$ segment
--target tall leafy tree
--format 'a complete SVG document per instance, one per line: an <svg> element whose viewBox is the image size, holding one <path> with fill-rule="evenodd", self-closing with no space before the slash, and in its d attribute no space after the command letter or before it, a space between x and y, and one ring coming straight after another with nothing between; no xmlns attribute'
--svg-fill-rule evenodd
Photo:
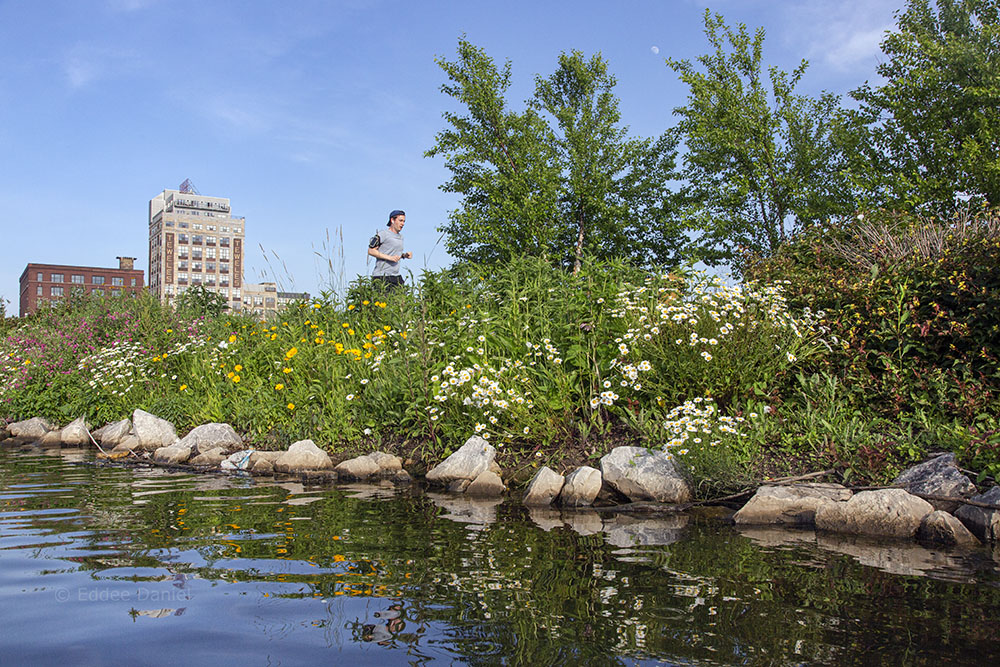
<svg viewBox="0 0 1000 667"><path fill-rule="evenodd" d="M548 125L533 108L516 113L507 109L505 95L510 85L511 65L508 60L500 70L486 52L462 38L459 42L457 61L436 60L450 80L440 90L464 106L465 113L444 112L448 127L436 135L436 144L425 155L444 157L452 176L441 189L462 195L461 206L450 214L448 222L440 228L446 235L446 247L452 255L461 259L486 262L497 261L523 254L548 257L555 245L559 173Z"/></svg>
<svg viewBox="0 0 1000 667"><path fill-rule="evenodd" d="M686 237L676 230L671 182L677 145L669 133L655 140L629 138L627 129L621 126L618 102L612 91L615 81L599 53L588 60L579 51L561 55L557 71L548 78L537 77L535 95L520 113L507 109L505 96L510 84L510 62L499 70L486 53L463 38L459 41L457 61L437 60L450 80L441 90L461 104L466 113L444 113L448 127L436 135L436 144L426 155L444 157L452 176L441 188L462 195L462 202L443 227L449 252L460 259L495 261L522 254L541 256L554 264L579 269L584 257L624 257L640 263L673 263Z"/></svg>
<svg viewBox="0 0 1000 667"><path fill-rule="evenodd" d="M698 242L702 259L711 264L736 259L742 249L765 255L772 253L795 228L852 210L853 199L838 141L843 123L837 96L825 94L815 98L794 92L808 65L804 60L790 74L772 65L765 72L763 59L764 31L761 27L751 36L744 24L728 27L721 15L705 12L704 23L712 52L697 58L700 68L689 61L668 59L667 63L690 88L686 104L673 110L679 118L678 128L686 149L683 173L688 181L689 214L700 232Z"/></svg>
<svg viewBox="0 0 1000 667"><path fill-rule="evenodd" d="M860 103L858 116L870 124L858 144L862 159L853 170L860 184L872 193L873 203L911 210L945 214L964 204L966 196L990 206L1000 205L1000 28L998 0L908 0L905 11L897 13L897 32L888 33L881 46L887 57L876 69L886 83L874 87L867 83L851 93Z"/></svg>
<svg viewBox="0 0 1000 667"><path fill-rule="evenodd" d="M669 181L674 175L676 144L671 134L665 134L657 140L629 138L627 127L622 126L618 100L612 91L617 82L599 53L587 60L580 51L560 54L558 70L547 78L536 77L536 91L532 105L550 115L556 124L551 135L561 168L559 211L562 247L570 250L574 273L579 271L584 255L597 258L628 257L645 264L661 261L671 262L684 238L673 221Z"/></svg>

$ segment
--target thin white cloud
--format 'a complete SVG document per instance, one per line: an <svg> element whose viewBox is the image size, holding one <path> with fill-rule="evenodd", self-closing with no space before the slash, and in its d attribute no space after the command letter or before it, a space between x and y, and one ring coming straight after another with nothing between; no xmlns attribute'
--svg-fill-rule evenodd
<svg viewBox="0 0 1000 667"><path fill-rule="evenodd" d="M877 62L881 52L880 44L884 38L885 32L894 28L895 24L894 12L901 8L902 0L824 0L789 6L783 31L787 36L788 42L802 51L810 61L824 64L838 71L849 71L855 69L872 69Z"/></svg>
<svg viewBox="0 0 1000 667"><path fill-rule="evenodd" d="M85 44L78 44L69 51L63 60L63 70L69 85L75 89L83 88L99 80L124 73L134 69L138 66L139 58L135 52Z"/></svg>

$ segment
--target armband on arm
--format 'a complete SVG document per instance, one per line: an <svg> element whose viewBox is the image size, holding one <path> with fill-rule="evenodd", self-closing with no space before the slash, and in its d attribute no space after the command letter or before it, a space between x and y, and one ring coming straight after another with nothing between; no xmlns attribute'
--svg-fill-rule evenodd
<svg viewBox="0 0 1000 667"><path fill-rule="evenodd" d="M377 233L369 240L369 248L372 249L378 248L382 243L381 237Z"/></svg>

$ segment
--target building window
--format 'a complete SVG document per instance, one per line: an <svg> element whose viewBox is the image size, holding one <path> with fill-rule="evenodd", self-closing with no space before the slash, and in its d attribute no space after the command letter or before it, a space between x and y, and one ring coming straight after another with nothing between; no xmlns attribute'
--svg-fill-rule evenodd
<svg viewBox="0 0 1000 667"><path fill-rule="evenodd" d="M71 277L71 282L74 284L84 284L85 280L84 276L80 274L73 274Z"/></svg>
<svg viewBox="0 0 1000 667"><path fill-rule="evenodd" d="M92 294L100 296L103 296L104 292L103 289L99 288L93 288L91 291Z"/></svg>
<svg viewBox="0 0 1000 667"><path fill-rule="evenodd" d="M122 291L119 289L112 289L111 291L111 295L116 297L121 295Z"/></svg>
<svg viewBox="0 0 1000 667"><path fill-rule="evenodd" d="M209 259L214 259L216 256L216 249L213 247L211 247L206 249L206 257Z"/></svg>
<svg viewBox="0 0 1000 667"><path fill-rule="evenodd" d="M42 282L44 280L42 272L37 272L37 280L38 282Z"/></svg>
<svg viewBox="0 0 1000 667"><path fill-rule="evenodd" d="M94 275L96 276L92 276L92 284L95 285L103 285L105 281L104 277L102 276L98 276Z"/></svg>
<svg viewBox="0 0 1000 667"><path fill-rule="evenodd" d="M36 292L37 296L42 296L43 294L43 286L39 284L39 285L36 286Z"/></svg>
<svg viewBox="0 0 1000 667"><path fill-rule="evenodd" d="M61 283L64 282L64 274L58 273L54 273L50 275L52 283L53 282L57 282Z"/></svg>
<svg viewBox="0 0 1000 667"><path fill-rule="evenodd" d="M227 260L230 258L230 250L224 247L219 249L219 255L220 259Z"/></svg>
<svg viewBox="0 0 1000 667"><path fill-rule="evenodd" d="M135 278L131 278L131 285L132 287L136 287L137 285L137 279Z"/></svg>
<svg viewBox="0 0 1000 667"><path fill-rule="evenodd" d="M192 244L197 245L202 245L203 243L203 236L201 235L193 235L191 241L192 239Z"/></svg>
<svg viewBox="0 0 1000 667"><path fill-rule="evenodd" d="M167 227L174 227L174 222L169 220L168 220L164 222L164 225Z"/></svg>
<svg viewBox="0 0 1000 667"><path fill-rule="evenodd" d="M187 229L189 227L188 223L184 222L179 222L178 224L179 228Z"/></svg>
<svg viewBox="0 0 1000 667"><path fill-rule="evenodd" d="M194 224L193 227L194 230L200 230L202 229L202 225L200 224Z"/></svg>
<svg viewBox="0 0 1000 667"><path fill-rule="evenodd" d="M112 277L111 282L112 286L123 286L124 284L124 278L122 277Z"/></svg>

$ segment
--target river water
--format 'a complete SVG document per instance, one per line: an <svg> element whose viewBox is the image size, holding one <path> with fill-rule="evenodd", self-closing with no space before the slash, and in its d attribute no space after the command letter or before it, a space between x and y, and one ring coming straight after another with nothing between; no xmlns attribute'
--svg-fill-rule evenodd
<svg viewBox="0 0 1000 667"><path fill-rule="evenodd" d="M356 485L325 487L286 482L95 465L87 451L0 451L0 663L286 665L325 663L359 665L426 664L632 665L637 664L996 664L1000 657L1000 558L986 548L962 552L928 549L909 542L884 544L825 536L811 531L739 530L710 515L690 515L649 519L598 511L530 511L515 502L478 503L412 489Z"/></svg>

